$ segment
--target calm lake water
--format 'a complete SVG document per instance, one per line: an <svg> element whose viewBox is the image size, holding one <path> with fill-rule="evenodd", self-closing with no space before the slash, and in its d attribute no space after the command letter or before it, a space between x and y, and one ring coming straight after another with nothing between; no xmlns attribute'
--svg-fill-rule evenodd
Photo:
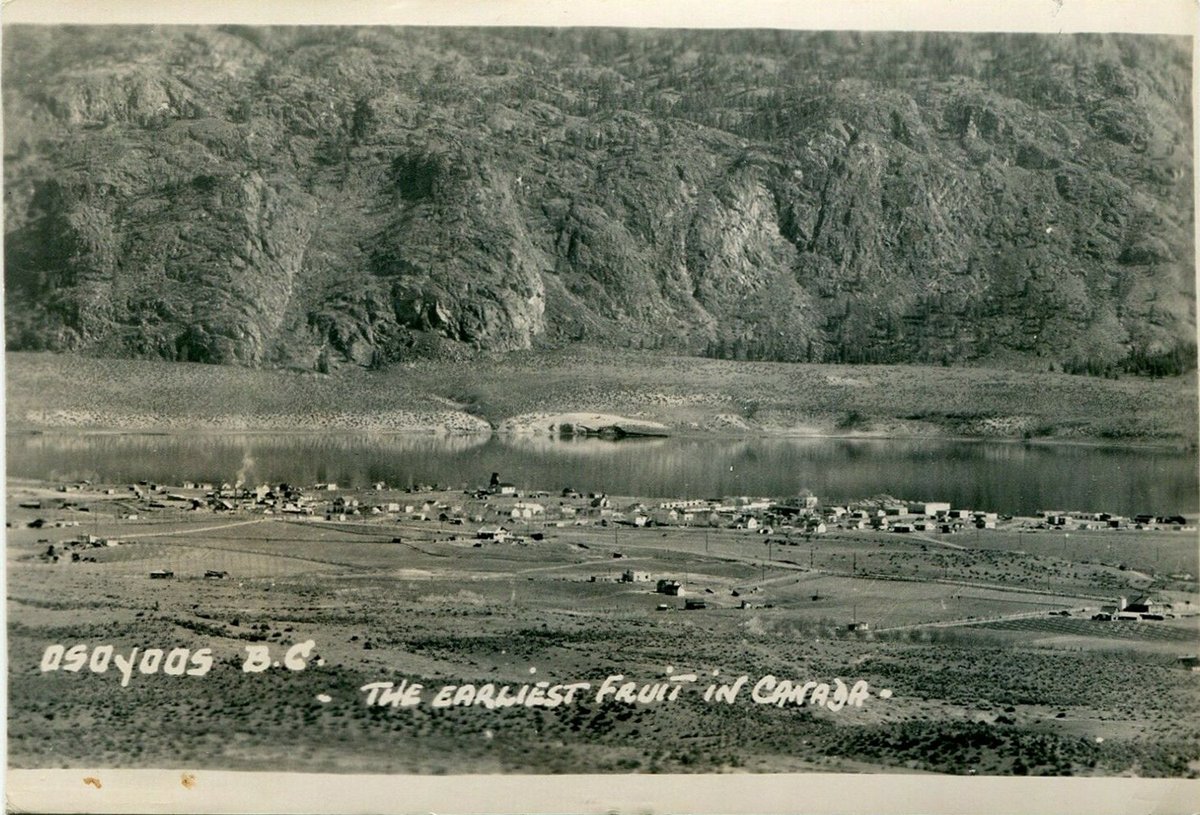
<svg viewBox="0 0 1200 815"><path fill-rule="evenodd" d="M1108 511L1121 514L1197 512L1200 504L1196 454L1180 451L1083 446L928 440L883 440L678 437L620 442L496 436L452 437L388 434L194 434L190 435L46 433L7 435L7 472L16 477L124 482L144 479L176 484L185 480L235 481L240 472L248 481L310 484L323 481L360 486L383 480L395 488L427 482L457 488L485 485L493 471L524 489L602 491L616 495L701 498L730 495L784 496L808 489L827 500L848 500L886 493L903 499L950 501L954 506L1027 514L1043 509Z"/></svg>

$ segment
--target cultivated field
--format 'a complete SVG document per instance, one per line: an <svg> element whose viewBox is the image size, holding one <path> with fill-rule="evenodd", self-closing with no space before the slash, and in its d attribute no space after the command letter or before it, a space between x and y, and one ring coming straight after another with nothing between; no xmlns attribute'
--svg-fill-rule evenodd
<svg viewBox="0 0 1200 815"><path fill-rule="evenodd" d="M476 541L474 526L382 518L334 521L163 509L122 521L119 500L97 489L73 494L76 509L24 509L17 502L50 493L44 486L25 481L9 487L9 756L14 767L130 766L373 772L847 771L900 769L960 773L1188 776L1200 769L1200 676L1178 661L1197 650L1199 616L1134 623L1094 623L1089 615L1120 593L1168 592L1181 612L1200 603L1194 581L1167 580L1166 570L1198 573L1195 533L1158 533L1160 563L1118 564L1107 548L1123 538L1074 535L1065 550L1047 532L1042 550L1023 535L1020 553L1002 530L931 538L848 530L805 538L723 529L516 525L523 542ZM732 704L705 702L698 690L662 704L597 703L591 695L559 708L369 707L360 687L375 681L419 681L425 685L591 681L593 693L608 674L647 684L685 671L699 675L698 684L767 675L804 681L866 680L872 695L860 708L754 704L747 687ZM133 673L124 688L118 670L40 671L42 655L50 644L114 645L116 652L211 648L215 663L205 676ZM247 645L269 645L274 660L307 638L316 641L306 669L243 673ZM80 533L122 541L55 561L43 557L47 546ZM682 582L683 597L656 594L654 582L616 582L626 569ZM446 493L400 499L468 500ZM705 609L683 610L687 599L703 599ZM151 570L170 570L171 579L150 580ZM37 530L25 525L36 516L52 524ZM850 633L853 621L869 623L870 631ZM53 528L55 521L79 521L79 527Z"/></svg>

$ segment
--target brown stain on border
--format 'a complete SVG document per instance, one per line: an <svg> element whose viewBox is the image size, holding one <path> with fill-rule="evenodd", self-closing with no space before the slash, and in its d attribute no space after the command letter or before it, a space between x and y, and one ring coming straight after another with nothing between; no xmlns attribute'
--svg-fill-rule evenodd
<svg viewBox="0 0 1200 815"><path fill-rule="evenodd" d="M96 777L92 776L88 776L83 778L83 783L86 785L92 786L97 789L101 789L102 785L100 779Z"/></svg>
<svg viewBox="0 0 1200 815"><path fill-rule="evenodd" d="M181 784L186 789L192 789L196 783L196 778L194 774L188 773L183 773L181 777Z"/></svg>

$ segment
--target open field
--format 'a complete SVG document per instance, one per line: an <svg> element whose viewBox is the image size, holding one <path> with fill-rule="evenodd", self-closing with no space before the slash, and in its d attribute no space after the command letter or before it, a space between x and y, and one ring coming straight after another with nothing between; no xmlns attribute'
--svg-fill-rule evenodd
<svg viewBox="0 0 1200 815"><path fill-rule="evenodd" d="M489 432L491 428L538 429L538 417L578 413L594 413L664 424L675 431L873 436L953 436L1079 440L1195 445L1198 422L1195 374L1158 380L1129 377L1116 380L1060 374L980 368L753 363L586 349L567 353L523 352L468 362L430 361L409 363L384 370L345 369L329 374L24 353L7 354L9 428L76 427L116 430L254 429L273 430L421 430L460 433Z"/></svg>
<svg viewBox="0 0 1200 815"><path fill-rule="evenodd" d="M1195 533L1141 533L1172 553L1123 570L1107 549L1112 543L1137 547L1134 537L1071 535L1073 547L1013 545L1007 529L946 536L944 541L882 532L842 530L808 538L731 529L516 524L522 542L477 541L474 526L384 517L326 521L207 510L160 509L122 520L128 502L94 485L72 495L76 509L25 509L16 503L51 492L46 484L9 484L9 754L13 766L172 766L309 771L440 772L796 771L925 770L957 773L1188 776L1200 769L1200 674L1183 668L1178 658L1198 651L1200 616L1134 623L1093 623L1089 613L1119 594L1166 593L1180 611L1198 605ZM560 708L369 707L360 688L368 682L416 680L433 689L443 684L601 681L612 673L647 683L690 670L706 681L765 676L822 682L866 680L872 695L860 708L753 704L746 688L733 704L705 702L697 691L664 704L597 703L591 695ZM212 649L215 664L205 676L133 673L125 688L117 671L40 671L43 652L53 644L113 645L117 654L150 648ZM278 660L289 645L312 638L317 644L305 671L242 672L246 646L266 644ZM43 558L47 546L82 532L121 543L81 550L82 560ZM399 499L461 502L472 512L471 498L444 492ZM653 579L679 579L684 597L657 594ZM80 521L80 527L26 527L35 515L48 521ZM652 582L616 582L626 569L646 574ZM1167 565L1192 573L1191 581L1167 578ZM703 599L706 609L683 611L686 599ZM870 623L871 631L850 633L853 620ZM148 579L158 568L174 572L173 579ZM207 569L229 573L226 579L204 579Z"/></svg>
<svg viewBox="0 0 1200 815"><path fill-rule="evenodd" d="M1012 631L1057 637L1062 636L1089 637L1107 640L1195 643L1196 635L1195 626L1171 623L1163 626L1147 626L1139 622L1114 621L1110 624L1100 621L1078 619L1044 618L1029 618L982 623L981 627L991 630Z"/></svg>

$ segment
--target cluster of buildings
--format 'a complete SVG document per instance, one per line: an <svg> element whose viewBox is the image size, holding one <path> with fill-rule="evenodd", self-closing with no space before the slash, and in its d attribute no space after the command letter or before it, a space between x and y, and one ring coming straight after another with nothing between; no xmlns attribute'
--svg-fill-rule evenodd
<svg viewBox="0 0 1200 815"><path fill-rule="evenodd" d="M910 504L887 501L882 501L835 508L838 528L884 530L898 533L931 532L950 534L971 528L980 529L995 529L1000 520L1007 520L994 512L955 508L946 502L919 502Z"/></svg>
<svg viewBox="0 0 1200 815"><path fill-rule="evenodd" d="M841 505L823 503L810 493L784 499L749 497L618 502L602 492L583 493L567 485L554 499L547 492L523 492L493 472L487 486L454 493L424 485L391 491L384 482L376 482L371 490L340 491L337 482L321 482L306 488L285 483L251 486L227 483L186 482L172 489L146 480L127 486L133 502L122 505L121 519L135 520L139 510L176 509L258 513L339 521L375 516L473 526L478 543L540 539L546 526L657 527L661 526L719 528L771 534L814 536L832 529L951 534L967 529L993 529L1014 519L994 512L951 507L948 501L905 502L885 496ZM1044 511L1034 518L1017 520L1023 528L1064 529L1194 529L1182 515L1158 516L1143 514L1129 518L1108 513ZM19 505L39 510L46 501L32 499ZM59 487L67 492L90 486L84 482ZM103 493L117 496L118 490L106 488ZM38 518L31 527L50 523ZM67 499L60 500L63 508L74 504ZM76 522L56 521L57 526Z"/></svg>
<svg viewBox="0 0 1200 815"><path fill-rule="evenodd" d="M1107 621L1117 620L1122 621L1134 621L1149 620L1160 621L1175 616L1173 604L1164 599L1145 594L1130 601L1125 597L1119 597L1116 604L1103 606L1097 614L1093 615L1092 619Z"/></svg>
<svg viewBox="0 0 1200 815"><path fill-rule="evenodd" d="M62 541L57 544L49 544L44 552L39 556L43 561L57 563L62 559L67 559L71 562L96 562L95 557L84 554L87 550L118 546L120 542L114 539L98 537L90 534L80 534L76 538Z"/></svg>
<svg viewBox="0 0 1200 815"><path fill-rule="evenodd" d="M1130 517L1101 512L1096 513L1052 511L1039 512L1040 523L1036 524L1037 528L1048 528L1068 530L1134 529L1141 530L1164 530L1181 531L1195 529L1194 525L1190 525L1183 515L1158 516L1150 514L1140 514Z"/></svg>
<svg viewBox="0 0 1200 815"><path fill-rule="evenodd" d="M203 501L199 497L171 496L166 497L192 501L193 507L198 509L205 504L214 511L254 510L268 514L313 515L320 501L306 493L303 488L282 483L277 485L262 484L255 487L232 486L226 483L214 489L206 485L198 485L193 488L205 491Z"/></svg>
<svg viewBox="0 0 1200 815"><path fill-rule="evenodd" d="M620 524L635 526L696 526L754 531L762 534L791 533L806 535L822 534L832 528L889 530L899 532L927 531L954 532L966 527L995 528L1000 518L996 513L951 508L949 504L940 502L905 503L888 500L866 501L848 505L822 505L816 496L808 494L793 499L775 500L765 498L697 499L666 501L652 508L640 502L618 509L601 500L598 519L601 525Z"/></svg>
<svg viewBox="0 0 1200 815"><path fill-rule="evenodd" d="M255 512L267 515L302 516L335 521L344 521L356 516L402 515L419 520L438 520L462 523L463 508L443 501L426 500L422 501L370 500L340 493L337 482L319 483L309 488L283 483L252 486L187 482L181 486L188 494L166 492L165 488L152 484L133 485L129 488L137 498L144 499L147 508L207 509L217 512ZM386 484L379 482L374 485L374 492L387 491ZM137 515L125 515L124 518L135 519Z"/></svg>
<svg viewBox="0 0 1200 815"><path fill-rule="evenodd" d="M546 492L524 493L494 472L487 486L465 491L465 502L368 500L338 495L337 483L318 483L309 490L285 484L251 487L185 483L182 488L202 491L204 499L169 493L157 485L144 483L131 487L139 497L150 499L150 508L160 508L170 501L189 503L195 510L205 506L217 511L247 510L292 515L313 515L340 522L355 516L392 515L414 520L478 524L477 540L499 542L520 538L511 527L536 524L543 526L591 525L644 527L663 526L693 526L736 529L769 534L780 533L814 535L837 529L868 529L900 533L927 532L951 534L968 529L993 529L1012 518L995 512L952 507L948 501L905 502L885 497L843 505L824 505L812 493L782 500L748 496L718 499L678 499L654 503L635 501L619 506L605 493L583 493L567 486L554 502ZM1034 528L1075 529L1191 529L1184 516L1137 515L1131 518L1105 513L1043 511L1036 517ZM406 493L430 493L437 486L410 487ZM372 486L375 493L387 492L386 484L378 482Z"/></svg>
<svg viewBox="0 0 1200 815"><path fill-rule="evenodd" d="M639 584L655 582L655 593L669 597L683 597L686 593L683 585L680 580L669 578L660 578L656 582L650 573L630 569L626 569L615 582L631 584ZM685 598L683 608L687 610L699 610L707 608L707 601L701 598ZM589 582L611 582L603 578L592 576ZM658 610L666 610L671 607L666 603L662 603L657 606ZM752 606L743 600L742 607L747 608Z"/></svg>

